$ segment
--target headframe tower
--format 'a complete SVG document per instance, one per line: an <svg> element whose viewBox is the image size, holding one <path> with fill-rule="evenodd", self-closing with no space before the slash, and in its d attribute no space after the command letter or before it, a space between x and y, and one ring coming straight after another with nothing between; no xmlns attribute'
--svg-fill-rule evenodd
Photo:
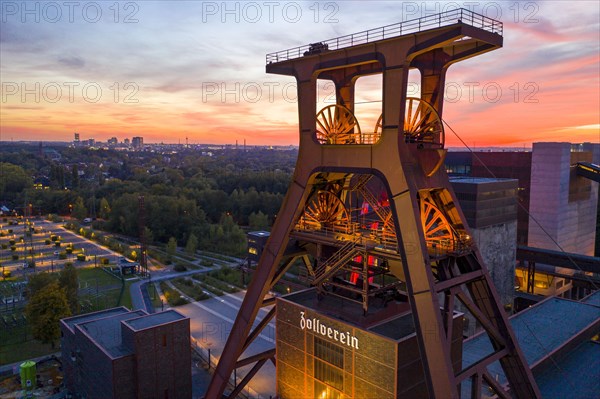
<svg viewBox="0 0 600 399"><path fill-rule="evenodd" d="M363 314L368 315L372 303L387 295L404 294L410 305L429 398L461 398L461 384L469 381L471 397L480 397L484 385L499 397L535 398L540 396L531 372L519 347L481 257L469 236L464 217L449 183L443 164L445 154L442 116L446 70L452 64L501 47L503 28L500 22L463 9L446 12L267 55L266 72L295 77L297 81L300 145L294 176L233 327L206 395L210 399L220 399L234 368L254 364L251 370L229 397L234 397L266 361L276 362L274 349L241 360L242 354L276 313L274 308L253 328L259 308L273 303L266 295L297 259L303 259L310 281L321 295L345 295L362 304ZM467 366L452 364L452 314L459 301L482 326L493 348L490 354ZM382 114L374 128L364 129L355 116L355 83L359 77L376 74L382 77ZM317 111L317 79L326 79L334 83L336 103ZM407 97L408 73L414 67L421 73L421 98ZM492 377L487 367L499 360L508 381L504 386ZM287 257L286 250L291 239L304 251ZM372 283L379 275L396 279L381 278L381 285Z"/></svg>

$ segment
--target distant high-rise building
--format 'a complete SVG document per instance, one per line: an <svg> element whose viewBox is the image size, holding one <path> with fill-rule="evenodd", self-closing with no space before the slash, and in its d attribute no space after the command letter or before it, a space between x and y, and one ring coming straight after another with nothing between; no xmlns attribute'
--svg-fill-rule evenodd
<svg viewBox="0 0 600 399"><path fill-rule="evenodd" d="M133 137L132 140L132 146L137 149L141 149L143 146L143 137L139 137L139 136L137 137Z"/></svg>
<svg viewBox="0 0 600 399"><path fill-rule="evenodd" d="M108 138L107 143L110 145L115 145L119 142L118 141L116 137L113 137L109 139Z"/></svg>
<svg viewBox="0 0 600 399"><path fill-rule="evenodd" d="M80 143L80 134L78 133L74 133L74 137L73 144L75 145L79 145Z"/></svg>
<svg viewBox="0 0 600 399"><path fill-rule="evenodd" d="M128 146L130 144L130 140L127 138L126 137L123 141L123 145L124 144Z"/></svg>

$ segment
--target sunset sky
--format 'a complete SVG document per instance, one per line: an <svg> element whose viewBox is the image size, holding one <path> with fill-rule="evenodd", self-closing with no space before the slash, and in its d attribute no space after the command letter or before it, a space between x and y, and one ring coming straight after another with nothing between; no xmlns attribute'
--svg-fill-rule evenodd
<svg viewBox="0 0 600 399"><path fill-rule="evenodd" d="M294 79L265 73L265 54L452 9L461 6L504 22L504 48L451 66L447 75L448 87L443 117L470 146L528 146L537 141L600 142L600 7L598 1L475 2L401 2L389 1L285 2L120 1L27 2L2 0L0 28L0 140L72 141L74 132L79 132L82 139L93 138L103 141L114 136L120 140L142 135L145 142L184 143L187 136L190 143L233 143L246 139L249 145L297 145L298 139ZM381 104L367 102L379 98L376 80L359 80L357 96L357 116L364 130L370 130ZM447 146L460 146L458 140L447 132ZM319 92L322 100L328 96L327 86Z"/></svg>

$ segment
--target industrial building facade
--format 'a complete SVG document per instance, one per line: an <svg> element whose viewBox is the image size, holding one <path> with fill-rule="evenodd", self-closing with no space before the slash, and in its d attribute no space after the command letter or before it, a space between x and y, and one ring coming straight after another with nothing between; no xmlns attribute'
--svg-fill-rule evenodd
<svg viewBox="0 0 600 399"><path fill-rule="evenodd" d="M556 244L548 236L547 231L564 251L594 256L594 238L596 234L596 223L598 211L598 184L578 174L575 166L579 161L600 164L600 144L594 143L573 144L566 142L535 142L531 151L473 152L449 152L445 160L445 166L450 176L462 176L518 179L518 195L519 205L518 212L518 244L550 249L557 249Z"/></svg>
<svg viewBox="0 0 600 399"><path fill-rule="evenodd" d="M517 221L518 207L517 202L518 180L514 179L484 178L478 177L453 177L450 181L465 216L472 238L477 245L489 271L502 303L506 308L513 304L515 279L515 264L517 245ZM474 326L470 324L467 336L472 334Z"/></svg>
<svg viewBox="0 0 600 399"><path fill-rule="evenodd" d="M151 315L141 310L130 311L124 307L120 307L68 318L61 320L61 341L64 381L67 388L76 398L191 398L191 378L190 320L173 309Z"/></svg>
<svg viewBox="0 0 600 399"><path fill-rule="evenodd" d="M482 178L510 178L518 180L517 243L522 248L549 250L589 256L598 256L600 252L600 238L598 234L600 215L600 209L597 165L589 169L597 173L581 173L581 164L600 165L600 144L594 143L542 142L533 144L532 150L527 152L508 151L504 152L449 152L445 162L447 171L453 176L452 184L472 230L477 232L479 222L472 217L470 207L478 209L485 205L484 197L478 198L477 203L471 205L471 192L463 192L465 187L456 176L469 176L475 180ZM545 296L559 295L569 298L580 298L593 291L588 277L581 276L579 271L537 262L523 261L517 256L519 261L516 268L510 267L515 275L515 286L522 292L518 294L519 300L526 299L525 306ZM493 259L501 258L486 256L486 252L500 252L494 250L494 243L476 240L490 268L490 272L501 296L504 292L502 275L506 270L497 267ZM497 237L504 237L509 231L498 226L484 229L488 231L497 230ZM505 295L502 302L506 303L508 299ZM512 249L503 253L512 253Z"/></svg>
<svg viewBox="0 0 600 399"><path fill-rule="evenodd" d="M277 344L277 391L281 399L320 398L326 399L349 398L426 398L428 394L411 312L408 303L396 302L382 306L365 316L359 304L340 297L326 296L319 298L315 289L309 289L277 299ZM462 313L454 313L452 357L455 370L460 370L462 358Z"/></svg>

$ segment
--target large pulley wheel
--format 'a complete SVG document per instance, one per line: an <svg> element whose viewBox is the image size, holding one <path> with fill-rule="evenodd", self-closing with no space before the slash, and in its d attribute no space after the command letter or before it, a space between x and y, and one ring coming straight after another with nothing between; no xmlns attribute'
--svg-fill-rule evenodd
<svg viewBox="0 0 600 399"><path fill-rule="evenodd" d="M423 200L421 203L421 221L424 232L426 242L430 244L435 243L445 243L449 244L454 241L453 229L445 216L434 204L427 200Z"/></svg>
<svg viewBox="0 0 600 399"><path fill-rule="evenodd" d="M359 144L361 139L360 127L353 113L347 108L338 104L330 105L320 110L316 119L317 123L316 136L317 141L322 144Z"/></svg>
<svg viewBox="0 0 600 399"><path fill-rule="evenodd" d="M382 134L383 127L382 114L381 114L378 119L375 125L374 131L370 137L365 137L366 141L371 141L363 144L374 144L378 142Z"/></svg>
<svg viewBox="0 0 600 399"><path fill-rule="evenodd" d="M317 191L312 197L306 206L300 223L305 227L317 230L324 228L330 228L347 226L350 222L350 218L344 203L334 193L327 191Z"/></svg>
<svg viewBox="0 0 600 399"><path fill-rule="evenodd" d="M406 101L404 124L404 133L405 141L411 143L416 143L425 148L444 149L445 135L442 121L435 109L428 103L418 98L408 97Z"/></svg>

